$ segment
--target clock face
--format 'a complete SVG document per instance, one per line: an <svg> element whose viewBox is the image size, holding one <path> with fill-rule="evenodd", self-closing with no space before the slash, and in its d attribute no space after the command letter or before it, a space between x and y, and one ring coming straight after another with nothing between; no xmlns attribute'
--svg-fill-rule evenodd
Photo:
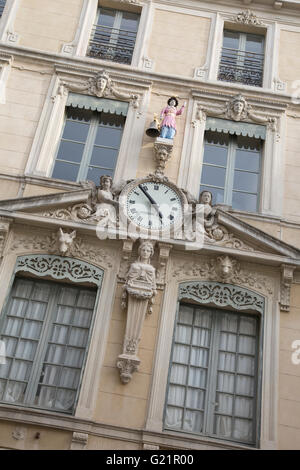
<svg viewBox="0 0 300 470"><path fill-rule="evenodd" d="M149 181L145 181L133 187L127 194L126 207L127 217L136 225L146 229L159 230L164 230L176 226L182 219L183 212L182 209L182 202L179 194L171 187L168 184Z"/></svg>

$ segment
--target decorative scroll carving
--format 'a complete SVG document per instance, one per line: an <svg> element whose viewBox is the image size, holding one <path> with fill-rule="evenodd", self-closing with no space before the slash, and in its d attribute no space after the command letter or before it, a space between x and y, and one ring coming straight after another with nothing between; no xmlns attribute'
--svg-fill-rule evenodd
<svg viewBox="0 0 300 470"><path fill-rule="evenodd" d="M139 98L139 94L130 93L119 90L115 85L111 79L107 71L103 70L94 76L82 83L62 82L62 85L71 91L80 92L84 92L90 95L96 96L100 98L109 98L111 97L130 102L134 108L138 108L139 104L138 102Z"/></svg>
<svg viewBox="0 0 300 470"><path fill-rule="evenodd" d="M155 143L154 144L154 151L156 162L156 169L154 175L160 177L164 177L164 173L166 164L169 159L170 159L173 148L173 146L172 141L168 142L167 143L167 139L165 139L157 138Z"/></svg>
<svg viewBox="0 0 300 470"><path fill-rule="evenodd" d="M41 234L34 236L28 233L24 237L24 234L21 236L17 234L14 235L14 239L10 247L10 251L40 251L52 254L53 253L59 253L57 234L53 232L51 235ZM98 247L84 239L77 237L76 239L70 247L69 256L82 258L93 263L110 268L113 264L113 259L107 252L107 251Z"/></svg>
<svg viewBox="0 0 300 470"><path fill-rule="evenodd" d="M290 311L290 293L291 285L293 281L293 273L296 267L296 266L287 265L282 263L281 268L281 278L280 301L280 310L286 312Z"/></svg>
<svg viewBox="0 0 300 470"><path fill-rule="evenodd" d="M125 277L129 269L129 261L132 253L133 245L133 240L124 240L123 242L122 251L122 255L118 276L119 280L124 281L125 281Z"/></svg>
<svg viewBox="0 0 300 470"><path fill-rule="evenodd" d="M247 289L226 284L222 284L215 282L200 281L202 282L186 282L179 285L179 299L191 299L203 304L213 304L219 307L232 307L237 310L253 310L263 314L264 310L264 298L260 295L253 292Z"/></svg>
<svg viewBox="0 0 300 470"><path fill-rule="evenodd" d="M249 9L247 10L239 13L234 17L231 18L231 22L232 21L236 23L248 25L259 26L264 27L265 25L262 21L258 19L256 15Z"/></svg>
<svg viewBox="0 0 300 470"><path fill-rule="evenodd" d="M146 312L151 313L152 309L153 298L156 294L156 288L155 269L150 263L150 259L154 253L153 243L148 240L141 240L140 245L138 250L139 256L138 260L131 264L127 275L122 298L122 307L127 309L127 315L126 328L122 354L118 357L117 366L120 370L120 376L122 383L126 384L131 380L133 372L137 371L141 360L137 356L139 343L141 336L142 328Z"/></svg>
<svg viewBox="0 0 300 470"><path fill-rule="evenodd" d="M88 434L84 433L77 432L73 432L71 444L70 449L73 450L85 450L88 442Z"/></svg>
<svg viewBox="0 0 300 470"><path fill-rule="evenodd" d="M177 263L172 273L173 278L180 278L195 277L209 281L225 282L237 285L243 285L269 295L273 294L273 287L271 281L264 276L256 273L252 273L247 269L242 269L240 263L235 259L226 255L222 256L216 257L206 261L201 260L196 261Z"/></svg>
<svg viewBox="0 0 300 470"><path fill-rule="evenodd" d="M258 123L265 124L271 130L275 132L277 131L277 118L273 117L263 116L259 116L252 110L252 106L248 103L245 97L241 94L237 94L227 101L224 106L220 107L214 107L208 108L204 106L199 103L197 104L195 117L193 123L194 127L197 120L201 122L206 119L206 115L214 117L220 117L225 119L232 120L237 122L244 121L252 121Z"/></svg>
<svg viewBox="0 0 300 470"><path fill-rule="evenodd" d="M18 257L15 272L24 271L29 272L38 276L50 276L56 280L68 279L74 282L90 282L99 286L101 285L103 274L103 270L82 261L72 259L67 257L63 258L53 255L28 255Z"/></svg>

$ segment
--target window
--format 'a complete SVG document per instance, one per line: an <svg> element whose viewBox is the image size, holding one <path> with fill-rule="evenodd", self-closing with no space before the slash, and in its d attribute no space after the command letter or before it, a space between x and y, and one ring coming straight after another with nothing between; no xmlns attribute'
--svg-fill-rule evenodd
<svg viewBox="0 0 300 470"><path fill-rule="evenodd" d="M2 15L5 7L6 1L7 0L0 0L0 18Z"/></svg>
<svg viewBox="0 0 300 470"><path fill-rule="evenodd" d="M245 137L241 135L232 135L219 132L206 131L200 191L207 190L211 191L213 196L213 203L218 204L223 203L233 207L235 209L256 212L259 208L259 199L261 164L261 154L262 146L261 139L255 138Z"/></svg>
<svg viewBox="0 0 300 470"><path fill-rule="evenodd" d="M223 43L218 79L223 81L232 82L239 82L248 85L257 86L261 87L263 83L264 48L264 36L262 35L238 32L234 31L224 30Z"/></svg>
<svg viewBox="0 0 300 470"><path fill-rule="evenodd" d="M59 283L21 278L15 278L5 315L1 319L0 328L1 338L6 346L6 365L0 365L0 401L6 403L24 405L68 413L73 413L79 389L82 370L85 359L96 295L96 290L82 287L75 287Z"/></svg>
<svg viewBox="0 0 300 470"><path fill-rule="evenodd" d="M179 309L174 337L165 415L165 428L236 441L249 444L256 444L256 417L257 413L256 398L258 371L258 318L254 315L240 314L218 309L200 307L181 303Z"/></svg>
<svg viewBox="0 0 300 470"><path fill-rule="evenodd" d="M96 23L93 28L87 55L101 59L127 64L131 64L132 57L136 39L140 15L136 13L116 10L105 8L99 8L97 15Z"/></svg>
<svg viewBox="0 0 300 470"><path fill-rule="evenodd" d="M82 95L70 94L68 99L65 122L52 173L52 177L72 181L77 181L90 180L98 184L100 176L104 174L113 176L119 151L128 105L129 104L112 100L102 99Z"/></svg>

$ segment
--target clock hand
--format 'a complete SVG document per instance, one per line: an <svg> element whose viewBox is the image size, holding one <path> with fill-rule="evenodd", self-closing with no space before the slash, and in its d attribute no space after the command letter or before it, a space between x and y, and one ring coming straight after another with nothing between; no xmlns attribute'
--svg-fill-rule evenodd
<svg viewBox="0 0 300 470"><path fill-rule="evenodd" d="M159 216L161 220L163 217L162 213L159 210L158 205L155 201L150 195L142 186L140 183L139 187L141 190L149 200L151 203L155 208Z"/></svg>

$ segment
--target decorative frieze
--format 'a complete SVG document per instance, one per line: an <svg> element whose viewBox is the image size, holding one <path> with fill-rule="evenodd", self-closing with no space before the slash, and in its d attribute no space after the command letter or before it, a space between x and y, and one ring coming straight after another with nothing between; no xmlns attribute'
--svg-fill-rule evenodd
<svg viewBox="0 0 300 470"><path fill-rule="evenodd" d="M239 13L235 16L230 19L230 21L240 24L264 27L267 26L249 9L247 10Z"/></svg>
<svg viewBox="0 0 300 470"><path fill-rule="evenodd" d="M222 256L214 257L208 260L199 259L199 261L188 261L177 262L172 271L172 277L177 279L196 278L201 280L223 282L232 284L245 286L259 291L267 295L273 294L274 290L271 280L257 272L253 273L248 269L242 268L239 261L232 257L226 255Z"/></svg>
<svg viewBox="0 0 300 470"><path fill-rule="evenodd" d="M109 73L105 70L99 71L95 76L88 79L84 82L78 83L64 81L60 84L68 90L81 93L85 93L89 95L93 95L100 98L114 98L122 100L129 101L134 108L138 108L139 104L139 95L135 93L123 91L117 88L113 81L111 79Z"/></svg>
<svg viewBox="0 0 300 470"><path fill-rule="evenodd" d="M286 312L290 311L290 293L291 285L293 281L293 274L296 267L296 266L291 265L283 264L281 266L281 276L280 299L280 310Z"/></svg>
<svg viewBox="0 0 300 470"><path fill-rule="evenodd" d="M25 255L17 258L17 262L15 272L23 271L32 273L38 276L49 276L57 280L68 279L75 283L82 282L90 282L99 286L101 285L103 276L103 270L79 260L65 257L65 258L53 255Z"/></svg>
<svg viewBox="0 0 300 470"><path fill-rule="evenodd" d="M23 234L15 233L11 244L9 248L9 252L34 252L34 251L52 254L55 253L60 253L59 249L57 232L49 234L47 233L41 233L37 235L33 236L29 233ZM110 268L113 266L114 260L109 251L101 248L87 239L77 237L69 247L68 255L77 258L75 257L81 258L94 264L102 266L106 268Z"/></svg>
<svg viewBox="0 0 300 470"><path fill-rule="evenodd" d="M253 310L262 313L264 312L264 297L247 289L227 284L222 284L215 282L200 281L202 282L186 282L179 285L179 299L191 299L203 304L212 304L218 307L231 307L237 310Z"/></svg>

